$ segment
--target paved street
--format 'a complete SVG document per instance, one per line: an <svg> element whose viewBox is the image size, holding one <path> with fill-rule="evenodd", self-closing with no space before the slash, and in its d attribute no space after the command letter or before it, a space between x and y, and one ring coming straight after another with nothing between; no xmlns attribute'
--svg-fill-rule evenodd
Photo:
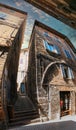
<svg viewBox="0 0 76 130"><path fill-rule="evenodd" d="M76 122L72 121L63 121L61 122L57 122L51 123L41 124L26 126L24 126L13 129L13 128L9 130L76 130Z"/></svg>

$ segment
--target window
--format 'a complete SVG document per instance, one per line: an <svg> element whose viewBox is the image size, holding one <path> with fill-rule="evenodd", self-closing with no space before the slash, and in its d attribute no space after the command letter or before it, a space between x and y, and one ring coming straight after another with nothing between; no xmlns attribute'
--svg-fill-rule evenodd
<svg viewBox="0 0 76 130"><path fill-rule="evenodd" d="M57 37L52 38L59 43L61 44L61 42L59 38Z"/></svg>
<svg viewBox="0 0 76 130"><path fill-rule="evenodd" d="M44 32L43 35L50 40L54 40L53 39L49 34L48 32Z"/></svg>
<svg viewBox="0 0 76 130"><path fill-rule="evenodd" d="M56 49L58 54L60 54L60 50L58 46L56 45L54 45L55 49Z"/></svg>
<svg viewBox="0 0 76 130"><path fill-rule="evenodd" d="M68 72L68 68L66 67L64 67L64 76L65 78L69 78Z"/></svg>
<svg viewBox="0 0 76 130"><path fill-rule="evenodd" d="M64 50L66 57L70 59L72 58L70 52L66 50Z"/></svg>
<svg viewBox="0 0 76 130"><path fill-rule="evenodd" d="M49 36L48 32L44 32L44 34L43 32L44 36L48 37Z"/></svg>
<svg viewBox="0 0 76 130"><path fill-rule="evenodd" d="M50 44L46 41L44 41L44 45L46 49L50 51L55 53L60 54L60 50L59 50L58 46Z"/></svg>
<svg viewBox="0 0 76 130"><path fill-rule="evenodd" d="M68 68L68 72L69 76L70 79L74 79L74 75L72 70L69 66Z"/></svg>
<svg viewBox="0 0 76 130"><path fill-rule="evenodd" d="M25 93L25 84L23 83L22 82L20 86L21 94Z"/></svg>
<svg viewBox="0 0 76 130"><path fill-rule="evenodd" d="M74 77L72 69L70 67L63 65L65 66L61 65L62 74L64 78L73 79L74 79Z"/></svg>

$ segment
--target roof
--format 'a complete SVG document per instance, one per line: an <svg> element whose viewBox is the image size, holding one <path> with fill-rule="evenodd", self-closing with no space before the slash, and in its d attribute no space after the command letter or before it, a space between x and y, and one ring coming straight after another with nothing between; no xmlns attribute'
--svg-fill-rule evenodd
<svg viewBox="0 0 76 130"><path fill-rule="evenodd" d="M59 20L63 22L76 29L76 0L24 0L35 6L38 8L39 8L43 11L47 13L52 16L53 16Z"/></svg>

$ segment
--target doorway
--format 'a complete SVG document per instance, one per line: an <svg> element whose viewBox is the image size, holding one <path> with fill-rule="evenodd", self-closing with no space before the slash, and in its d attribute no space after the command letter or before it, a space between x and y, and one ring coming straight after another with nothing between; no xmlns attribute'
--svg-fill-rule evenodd
<svg viewBox="0 0 76 130"><path fill-rule="evenodd" d="M22 82L20 86L20 91L21 95L25 95L24 94L26 95L25 84Z"/></svg>
<svg viewBox="0 0 76 130"><path fill-rule="evenodd" d="M71 114L70 105L70 91L60 91L60 116L62 117L63 116L70 115Z"/></svg>

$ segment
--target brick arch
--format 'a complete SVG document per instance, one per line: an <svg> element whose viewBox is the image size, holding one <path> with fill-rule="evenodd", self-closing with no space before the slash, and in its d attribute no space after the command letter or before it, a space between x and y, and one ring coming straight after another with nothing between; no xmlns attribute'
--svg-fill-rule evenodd
<svg viewBox="0 0 76 130"><path fill-rule="evenodd" d="M66 64L66 62L64 61L55 61L47 65L47 67L46 67L44 72L43 73L41 81L41 87L43 84L43 82L46 74L48 70L52 65L57 64Z"/></svg>

